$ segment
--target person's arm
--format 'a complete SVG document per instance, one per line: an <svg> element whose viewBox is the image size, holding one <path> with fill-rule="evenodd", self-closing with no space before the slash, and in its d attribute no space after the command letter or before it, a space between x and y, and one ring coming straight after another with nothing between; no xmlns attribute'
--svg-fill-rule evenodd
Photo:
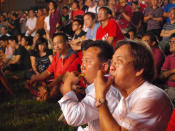
<svg viewBox="0 0 175 131"><path fill-rule="evenodd" d="M66 120L69 125L74 126L79 126L98 119L98 112L96 107L95 106L95 96L91 95L93 94L87 95L86 95L84 99L80 102L78 102L78 99L76 95L72 89L75 84L76 86L78 81L79 83L79 78L75 73L71 72L72 73L68 73L68 75L64 82L63 86L60 87L60 90L63 96L59 101L58 101L60 105Z"/></svg>
<svg viewBox="0 0 175 131"><path fill-rule="evenodd" d="M131 22L131 17L129 16L124 12L122 12L123 17L129 22Z"/></svg>
<svg viewBox="0 0 175 131"><path fill-rule="evenodd" d="M167 79L170 75L175 74L175 69L170 69L172 70L163 71L161 72L160 77L162 79Z"/></svg>
<svg viewBox="0 0 175 131"><path fill-rule="evenodd" d="M153 17L151 16L153 15L149 15L144 17L144 22L146 22Z"/></svg>
<svg viewBox="0 0 175 131"><path fill-rule="evenodd" d="M14 64L18 63L21 57L21 55L16 55L14 60L12 60L8 63L10 64Z"/></svg>
<svg viewBox="0 0 175 131"><path fill-rule="evenodd" d="M114 38L113 36L109 36L107 40L109 44L111 44L112 45Z"/></svg>
<svg viewBox="0 0 175 131"><path fill-rule="evenodd" d="M161 17L156 17L158 18L152 17L153 20L161 22L163 21L163 18Z"/></svg>
<svg viewBox="0 0 175 131"><path fill-rule="evenodd" d="M53 55L49 55L49 57L50 63L51 63L53 59Z"/></svg>
<svg viewBox="0 0 175 131"><path fill-rule="evenodd" d="M169 17L169 12L164 12L163 15L165 17Z"/></svg>
<svg viewBox="0 0 175 131"><path fill-rule="evenodd" d="M30 57L32 68L36 75L37 75L41 74L37 71L36 65L35 62L36 64L36 58L34 56L30 56Z"/></svg>
<svg viewBox="0 0 175 131"><path fill-rule="evenodd" d="M113 81L112 77L107 80L104 79L104 75L102 71L100 69L97 74L97 76L94 83L95 83L96 102L96 106L97 106L99 112L99 116L100 124L102 131L111 131L109 130L121 131L121 127L118 124L114 119L107 106L105 98L107 91L108 93L109 88ZM103 103L99 105L97 103Z"/></svg>

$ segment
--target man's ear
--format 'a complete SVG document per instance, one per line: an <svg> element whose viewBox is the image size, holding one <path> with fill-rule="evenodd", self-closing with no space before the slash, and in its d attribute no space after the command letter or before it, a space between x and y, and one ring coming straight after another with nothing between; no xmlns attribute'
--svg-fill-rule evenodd
<svg viewBox="0 0 175 131"><path fill-rule="evenodd" d="M101 70L106 73L108 71L109 67L108 63L106 62L105 61L102 65Z"/></svg>
<svg viewBox="0 0 175 131"><path fill-rule="evenodd" d="M143 74L144 70L143 68L141 69L140 70L136 72L136 77L141 76Z"/></svg>

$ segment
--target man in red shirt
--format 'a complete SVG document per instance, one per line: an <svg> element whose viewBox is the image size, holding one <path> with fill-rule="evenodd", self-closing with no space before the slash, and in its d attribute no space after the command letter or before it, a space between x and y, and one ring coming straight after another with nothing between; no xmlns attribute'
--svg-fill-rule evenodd
<svg viewBox="0 0 175 131"><path fill-rule="evenodd" d="M121 31L121 30L118 25L115 21L116 20L112 19L111 20L112 12L109 8L105 7L101 7L99 10L98 17L98 21L101 22L101 25L97 30L96 36L96 40L107 40L114 48L116 43L119 39L120 40L124 39L124 36L122 32Z"/></svg>
<svg viewBox="0 0 175 131"><path fill-rule="evenodd" d="M68 72L70 67L71 69L71 66L76 66L71 64L74 62L72 61L76 60L77 56L68 46L68 40L67 36L63 33L56 33L58 34L54 34L53 38L53 42L55 50L57 50L57 52L53 59L52 63L49 66L45 71L38 75L36 75L32 76L31 81L30 79L30 84L35 83L33 82L44 80L53 74L54 74L54 80L49 85L49 87L55 87L51 89L51 93L52 91L52 89L55 90L56 87L57 88L58 81L59 83L62 79L67 70Z"/></svg>

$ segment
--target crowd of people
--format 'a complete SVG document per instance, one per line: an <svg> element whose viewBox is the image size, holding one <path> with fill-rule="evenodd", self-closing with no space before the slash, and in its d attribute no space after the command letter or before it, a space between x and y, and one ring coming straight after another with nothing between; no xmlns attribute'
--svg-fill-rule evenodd
<svg viewBox="0 0 175 131"><path fill-rule="evenodd" d="M67 123L72 126L79 126L78 130L81 131L85 130L96 131L102 130L107 131L113 130L118 131L122 130L147 131L173 131L175 128L175 112L172 116L173 108L173 104L175 104L175 61L175 24L175 0L78 0L74 0L72 4L59 7L55 1L48 2L48 7L39 8L36 10L3 12L0 15L0 79L2 84L13 94L8 83L4 76L7 71L13 72L25 70L26 86L33 95L35 95L37 100L43 101L49 99L56 99L59 103ZM85 124L89 124L85 129L80 126Z"/></svg>

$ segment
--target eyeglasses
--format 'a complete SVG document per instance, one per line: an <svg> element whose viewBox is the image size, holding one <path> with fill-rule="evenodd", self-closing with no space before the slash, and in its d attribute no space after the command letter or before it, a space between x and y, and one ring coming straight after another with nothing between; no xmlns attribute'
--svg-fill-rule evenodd
<svg viewBox="0 0 175 131"><path fill-rule="evenodd" d="M169 44L175 44L175 41L169 41Z"/></svg>

